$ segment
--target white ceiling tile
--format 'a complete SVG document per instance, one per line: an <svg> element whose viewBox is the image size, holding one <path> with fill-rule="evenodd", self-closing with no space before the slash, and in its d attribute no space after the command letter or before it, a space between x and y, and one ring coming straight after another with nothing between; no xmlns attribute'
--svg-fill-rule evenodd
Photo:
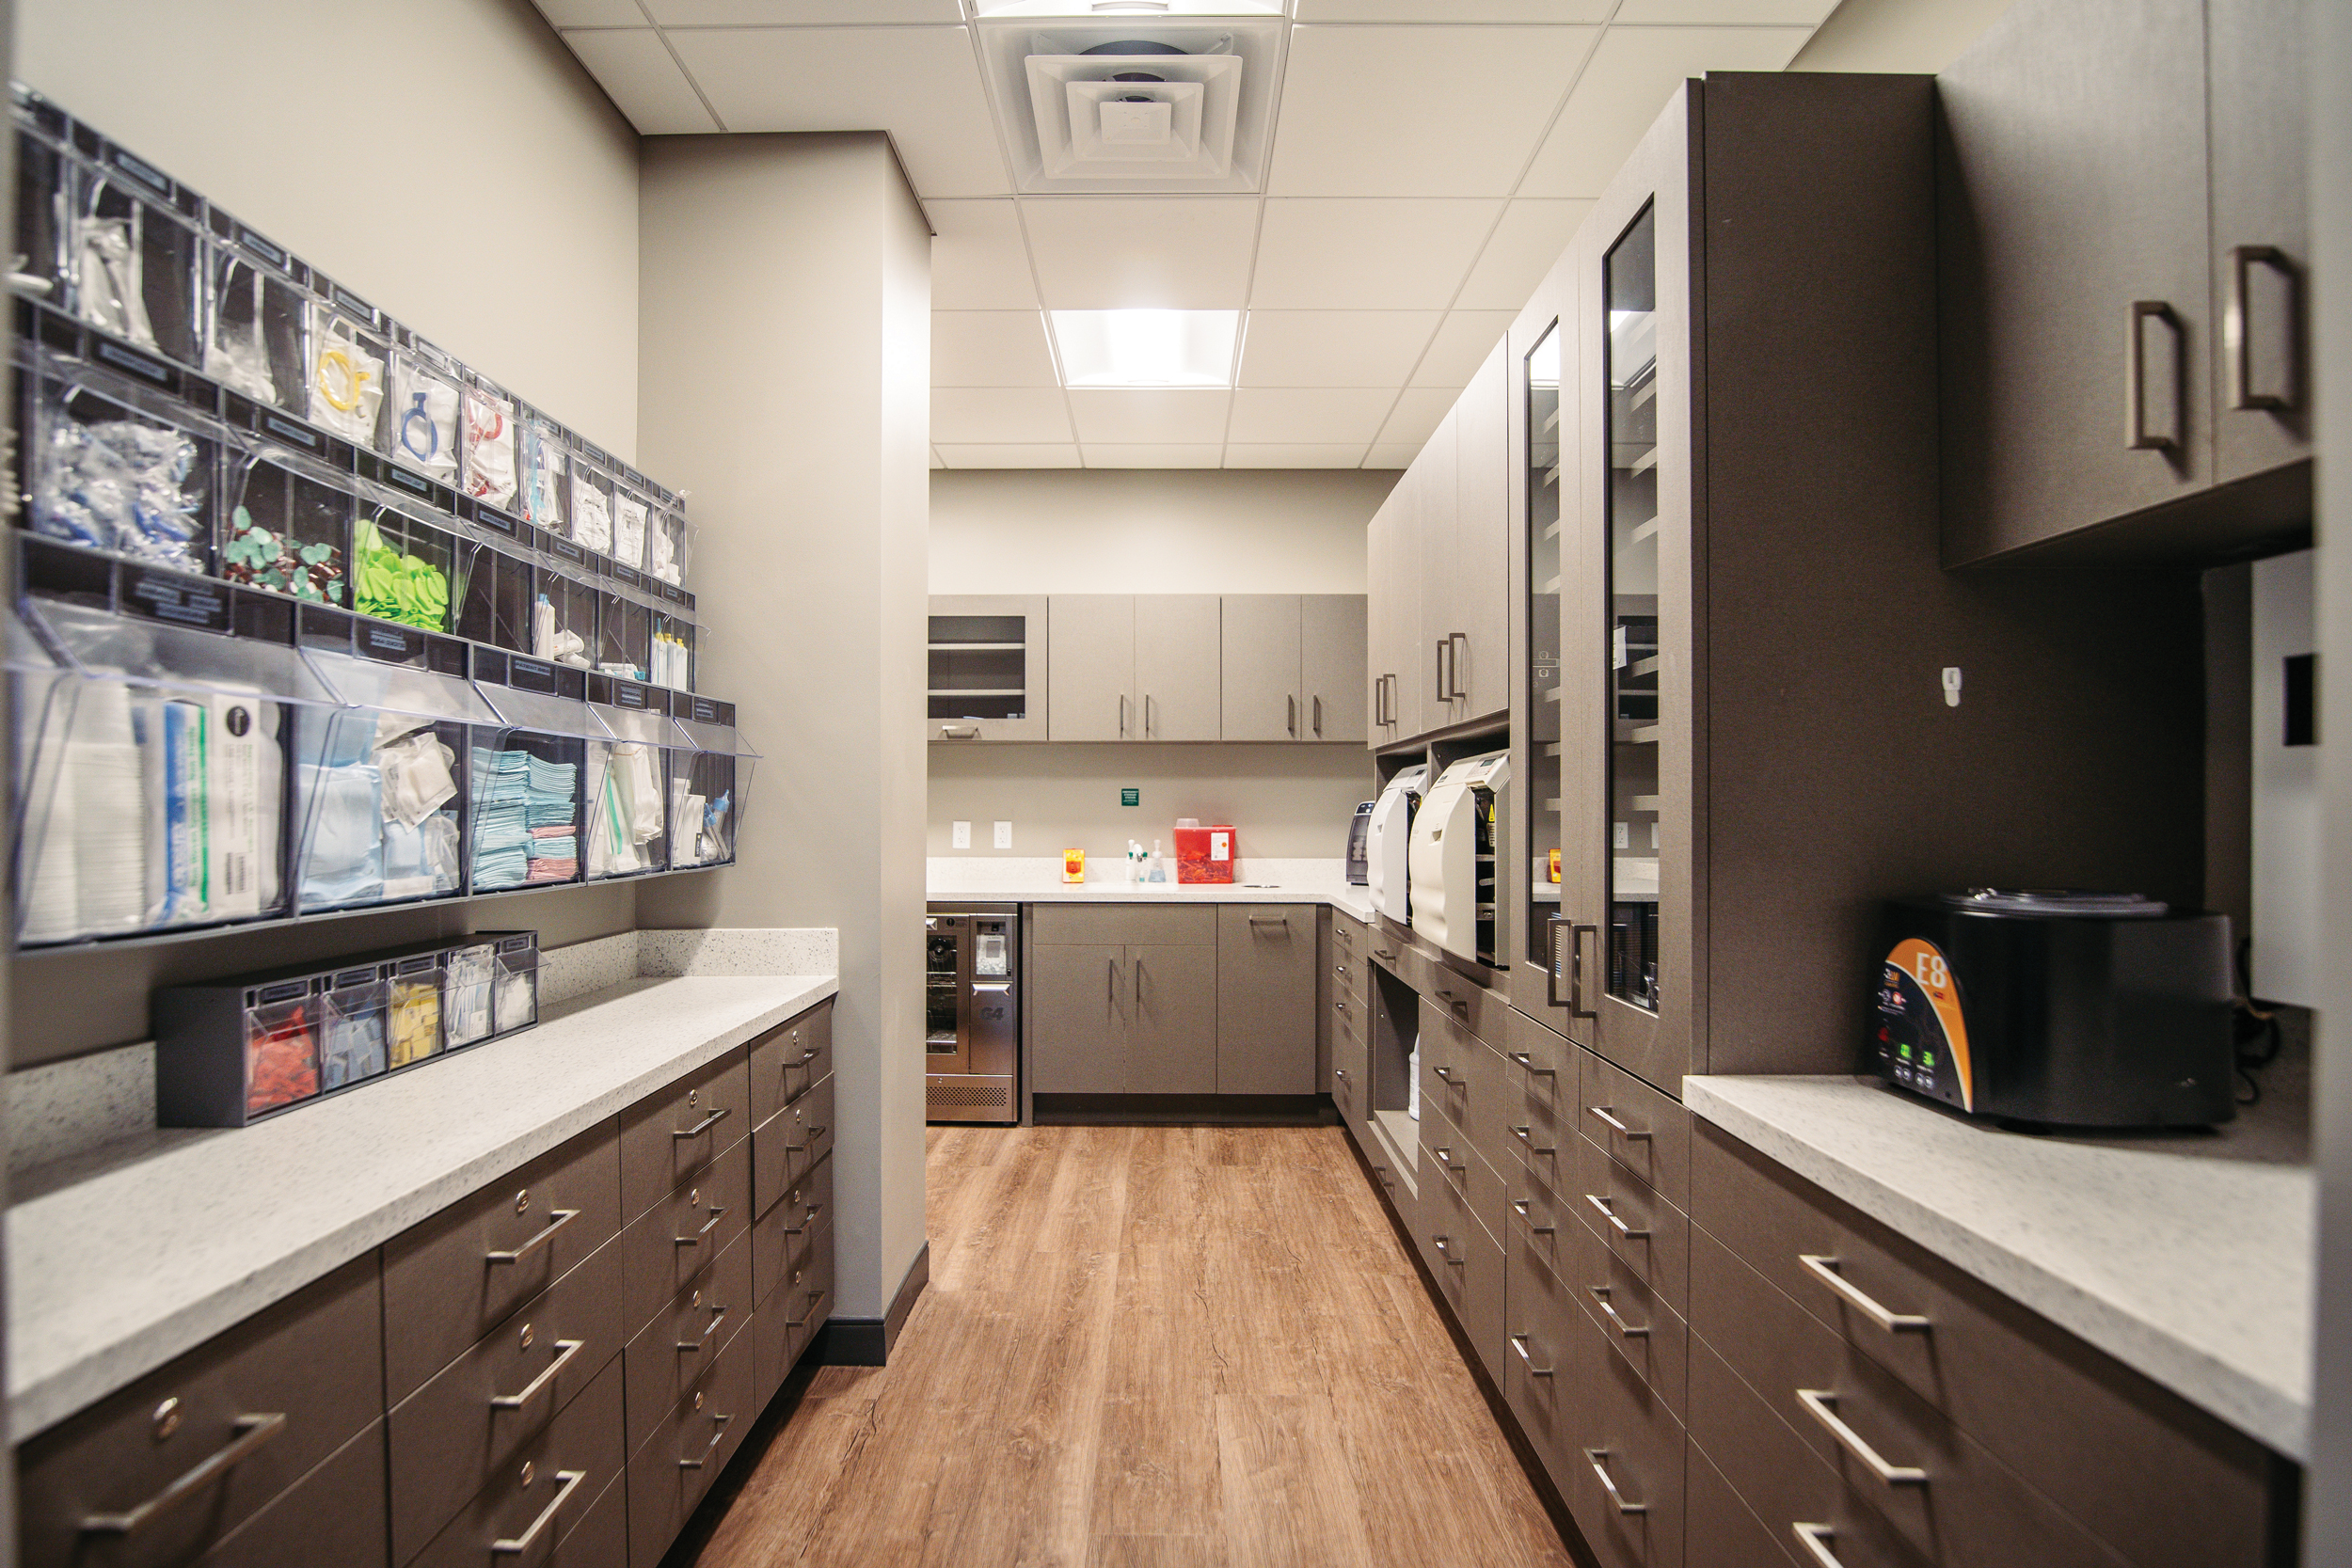
<svg viewBox="0 0 2352 1568"><path fill-rule="evenodd" d="M534 0L535 5L551 25L558 28L619 26L624 27L644 27L647 21L634 0Z"/></svg>
<svg viewBox="0 0 2352 1568"><path fill-rule="evenodd" d="M932 302L934 309L1037 309L1036 290L1014 202L1009 198L990 200L943 200L927 202L925 209L936 231L932 244Z"/></svg>
<svg viewBox="0 0 2352 1568"><path fill-rule="evenodd" d="M1458 399L1459 389L1408 388L1399 395L1394 410L1377 434L1375 451L1380 446L1407 446L1416 451L1428 440Z"/></svg>
<svg viewBox="0 0 2352 1568"><path fill-rule="evenodd" d="M1086 467L1092 468L1218 468L1223 448L1213 444L1087 444L1082 448Z"/></svg>
<svg viewBox="0 0 2352 1568"><path fill-rule="evenodd" d="M1817 27L1836 7L1836 0L1623 0L1613 19L1617 24L1800 25Z"/></svg>
<svg viewBox="0 0 2352 1568"><path fill-rule="evenodd" d="M1223 466L1232 468L1351 468L1359 467L1367 451L1363 443L1335 444L1229 444L1225 450Z"/></svg>
<svg viewBox="0 0 2352 1568"><path fill-rule="evenodd" d="M1523 197L1597 198L1683 80L1710 71L1779 71L1809 37L1805 28L1740 27L1610 27L1519 188Z"/></svg>
<svg viewBox="0 0 2352 1568"><path fill-rule="evenodd" d="M1401 470L1408 467L1421 449L1420 443L1382 443L1374 445L1366 454L1361 467L1368 469L1391 469Z"/></svg>
<svg viewBox="0 0 2352 1568"><path fill-rule="evenodd" d="M1413 24L1418 23L1596 23L1607 20L1616 0L1297 0L1295 15L1300 23L1356 22Z"/></svg>
<svg viewBox="0 0 2352 1568"><path fill-rule="evenodd" d="M1295 27L1285 71L1268 193L1280 196L1509 196L1594 39L1591 27Z"/></svg>
<svg viewBox="0 0 2352 1568"><path fill-rule="evenodd" d="M1464 388L1514 320L1516 311L1454 311L1447 314L1410 384L1421 388L1455 389Z"/></svg>
<svg viewBox="0 0 2352 1568"><path fill-rule="evenodd" d="M1069 468L1081 467L1080 451L1074 444L948 445L937 448L946 467L952 468Z"/></svg>
<svg viewBox="0 0 2352 1568"><path fill-rule="evenodd" d="M958 0L644 0L653 20L660 25L785 25L934 23L955 24L962 20Z"/></svg>
<svg viewBox="0 0 2352 1568"><path fill-rule="evenodd" d="M1236 309L1245 303L1258 220L1258 201L1249 198L1029 198L1021 205L1045 303L1049 309Z"/></svg>
<svg viewBox="0 0 2352 1568"><path fill-rule="evenodd" d="M1002 194L1010 188L966 28L959 26L681 30L667 35L728 130L737 132L889 131L919 196L930 198Z"/></svg>
<svg viewBox="0 0 2352 1568"><path fill-rule="evenodd" d="M1041 317L1035 310L1016 311L934 310L931 319L931 384L936 387L1052 387L1058 386Z"/></svg>
<svg viewBox="0 0 2352 1568"><path fill-rule="evenodd" d="M1449 304L1502 208L1497 200L1287 198L1267 200L1250 303L1253 309L1440 309Z"/></svg>
<svg viewBox="0 0 2352 1568"><path fill-rule="evenodd" d="M563 35L565 42L641 135L708 133L719 130L661 40L651 28L570 31Z"/></svg>
<svg viewBox="0 0 2352 1568"><path fill-rule="evenodd" d="M1511 202L1465 283L1456 303L1457 309L1518 310L1524 305L1565 250L1584 214L1595 204L1589 200L1520 200Z"/></svg>
<svg viewBox="0 0 2352 1568"><path fill-rule="evenodd" d="M1243 387L1298 388L1399 387L1407 378L1440 319L1437 311L1255 310L1248 317L1240 376Z"/></svg>
<svg viewBox="0 0 2352 1568"><path fill-rule="evenodd" d="M1080 390L1068 394L1079 438L1090 448L1097 443L1222 443L1232 393L1222 390Z"/></svg>
<svg viewBox="0 0 2352 1568"><path fill-rule="evenodd" d="M1350 442L1368 443L1379 431L1398 394L1394 388L1244 388L1236 390L1227 439L1245 444L1272 443L1334 444Z"/></svg>
<svg viewBox="0 0 2352 1568"><path fill-rule="evenodd" d="M930 438L944 448L963 444L1069 442L1073 437L1062 392L1057 388L932 388Z"/></svg>

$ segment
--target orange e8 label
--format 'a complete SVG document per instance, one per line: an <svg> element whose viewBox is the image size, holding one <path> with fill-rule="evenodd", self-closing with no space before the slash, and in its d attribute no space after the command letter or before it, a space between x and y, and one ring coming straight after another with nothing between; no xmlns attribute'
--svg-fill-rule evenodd
<svg viewBox="0 0 2352 1568"><path fill-rule="evenodd" d="M1947 958L1931 942L1911 937L1897 943L1884 959L1878 995L1878 1017L1871 1044L1881 1073L1903 1087L1973 1111L1973 1074L1964 1015L1957 980Z"/></svg>

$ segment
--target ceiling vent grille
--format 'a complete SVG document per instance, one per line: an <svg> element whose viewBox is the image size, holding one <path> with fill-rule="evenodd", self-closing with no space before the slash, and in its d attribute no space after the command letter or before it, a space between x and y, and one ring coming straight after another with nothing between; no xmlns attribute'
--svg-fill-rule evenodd
<svg viewBox="0 0 2352 1568"><path fill-rule="evenodd" d="M1280 39L1279 24L1137 28L1132 22L1110 28L1039 33L1025 26L986 29L994 92L1025 192L1251 192L1260 188Z"/></svg>

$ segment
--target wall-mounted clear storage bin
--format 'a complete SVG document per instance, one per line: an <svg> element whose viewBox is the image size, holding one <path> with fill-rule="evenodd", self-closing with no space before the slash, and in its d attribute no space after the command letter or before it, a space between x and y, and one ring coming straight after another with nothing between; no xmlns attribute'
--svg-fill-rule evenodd
<svg viewBox="0 0 2352 1568"><path fill-rule="evenodd" d="M694 623L668 608L656 611L648 678L652 684L675 691L690 692L693 689L695 648L698 632Z"/></svg>
<svg viewBox="0 0 2352 1568"><path fill-rule="evenodd" d="M691 749L674 752L670 789L671 864L674 869L734 863L737 832L758 754L736 727L734 705L705 698L687 698L683 710L672 715Z"/></svg>
<svg viewBox="0 0 2352 1568"><path fill-rule="evenodd" d="M612 537L611 554L615 563L638 570L644 569L646 562L652 504L643 491L632 486L625 480L615 480L612 496Z"/></svg>
<svg viewBox="0 0 2352 1568"><path fill-rule="evenodd" d="M516 403L502 391L479 378L469 378L462 402L461 489L466 496L501 510L515 509L518 493Z"/></svg>
<svg viewBox="0 0 2352 1568"><path fill-rule="evenodd" d="M674 586L683 587L691 556L692 529L681 509L661 509L653 515L649 531L645 569L649 576Z"/></svg>
<svg viewBox="0 0 2352 1568"><path fill-rule="evenodd" d="M67 284L73 312L84 324L190 368L199 365L198 296L200 267L202 199L142 160L76 126L75 149L82 156L72 173L72 209L64 245Z"/></svg>
<svg viewBox="0 0 2352 1568"><path fill-rule="evenodd" d="M496 939L497 967L494 998L494 1021L497 1033L502 1036L533 1026L538 1017L540 958L536 932L481 933Z"/></svg>
<svg viewBox="0 0 2352 1568"><path fill-rule="evenodd" d="M585 704L585 673L539 660L512 657L495 662L477 655L477 688L496 714L496 722L473 731L469 772L469 867L471 891L478 894L580 881L580 846L581 780L588 743L611 738Z"/></svg>
<svg viewBox="0 0 2352 1568"><path fill-rule="evenodd" d="M598 674L589 680L592 711L614 738L588 746L586 787L585 871L590 879L642 874L667 868L667 795L673 754L688 742L668 714L668 693L643 684Z"/></svg>
<svg viewBox="0 0 2352 1568"><path fill-rule="evenodd" d="M649 676L652 655L653 610L633 593L615 586L600 593L599 641L596 667L601 673L626 680L645 682Z"/></svg>
<svg viewBox="0 0 2352 1568"><path fill-rule="evenodd" d="M453 357L411 332L396 328L390 373L391 381L386 424L389 455L396 462L453 489L458 485L464 393L464 370Z"/></svg>
<svg viewBox="0 0 2352 1568"><path fill-rule="evenodd" d="M389 965L360 963L325 977L321 1001L321 1089L333 1090L360 1083L389 1071Z"/></svg>
<svg viewBox="0 0 2352 1568"><path fill-rule="evenodd" d="M229 511L220 523L217 549L221 576L230 582L319 603L345 606L349 598L348 562L357 495L348 451L316 431L307 431L276 415L264 415L273 435L288 439L306 435L318 443L315 450L278 443L267 436L227 457Z"/></svg>
<svg viewBox="0 0 2352 1568"><path fill-rule="evenodd" d="M530 653L536 532L512 516L482 504L471 503L468 530L458 540L453 586L453 629L467 640L513 652Z"/></svg>
<svg viewBox="0 0 2352 1568"><path fill-rule="evenodd" d="M462 542L445 526L421 519L408 510L362 500L354 528L352 607L360 612L435 633L452 630L453 618L453 585L457 578Z"/></svg>
<svg viewBox="0 0 2352 1568"><path fill-rule="evenodd" d="M21 342L18 367L24 493L20 518L36 534L183 571L201 573L210 563L220 460L230 433L202 409L102 367L77 363Z"/></svg>
<svg viewBox="0 0 2352 1568"><path fill-rule="evenodd" d="M530 652L532 657L579 670L590 669L600 648L599 619L602 596L588 577L587 563L579 547L566 540L542 539L542 563L536 574Z"/></svg>
<svg viewBox="0 0 2352 1568"><path fill-rule="evenodd" d="M611 477L576 449L571 454L570 498L572 540L592 555L609 557L612 548L612 493Z"/></svg>
<svg viewBox="0 0 2352 1568"><path fill-rule="evenodd" d="M450 946L443 958L443 1032L447 1049L453 1050L489 1038L494 1032L493 1007L497 969L495 944L486 939Z"/></svg>
<svg viewBox="0 0 2352 1568"><path fill-rule="evenodd" d="M392 961L388 985L388 1055L390 1069L410 1067L437 1055L443 1051L441 960L437 952Z"/></svg>
<svg viewBox="0 0 2352 1568"><path fill-rule="evenodd" d="M555 538L571 538L568 443L559 425L541 416L531 414L522 418L519 434L522 482L516 508L532 526Z"/></svg>
<svg viewBox="0 0 2352 1568"><path fill-rule="evenodd" d="M70 133L64 113L19 87L12 96L16 129L16 197L14 240L9 282L13 292L57 305L64 304L64 237L70 225L70 157L64 149Z"/></svg>
<svg viewBox="0 0 2352 1568"><path fill-rule="evenodd" d="M391 343L382 317L373 307L326 277L314 275L308 332L308 418L311 423L364 451L388 451L388 397L390 376Z"/></svg>
<svg viewBox="0 0 2352 1568"><path fill-rule="evenodd" d="M302 416L309 412L307 332L310 280L308 266L280 246L216 208L207 214L211 239L204 251L203 372L253 402Z"/></svg>

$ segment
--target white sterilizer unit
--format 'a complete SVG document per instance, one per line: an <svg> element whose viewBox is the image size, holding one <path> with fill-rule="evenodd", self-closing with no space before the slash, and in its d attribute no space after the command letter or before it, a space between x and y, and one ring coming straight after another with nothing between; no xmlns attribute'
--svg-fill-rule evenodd
<svg viewBox="0 0 2352 1568"><path fill-rule="evenodd" d="M1406 768L1391 779L1373 807L1367 843L1367 886L1373 906L1379 914L1401 924L1410 922L1408 852L1411 827L1429 771L1425 764Z"/></svg>
<svg viewBox="0 0 2352 1568"><path fill-rule="evenodd" d="M1464 962L1500 967L1497 935L1499 802L1507 783L1508 752L1496 752L1456 761L1443 770L1414 816L1408 855L1412 930Z"/></svg>

